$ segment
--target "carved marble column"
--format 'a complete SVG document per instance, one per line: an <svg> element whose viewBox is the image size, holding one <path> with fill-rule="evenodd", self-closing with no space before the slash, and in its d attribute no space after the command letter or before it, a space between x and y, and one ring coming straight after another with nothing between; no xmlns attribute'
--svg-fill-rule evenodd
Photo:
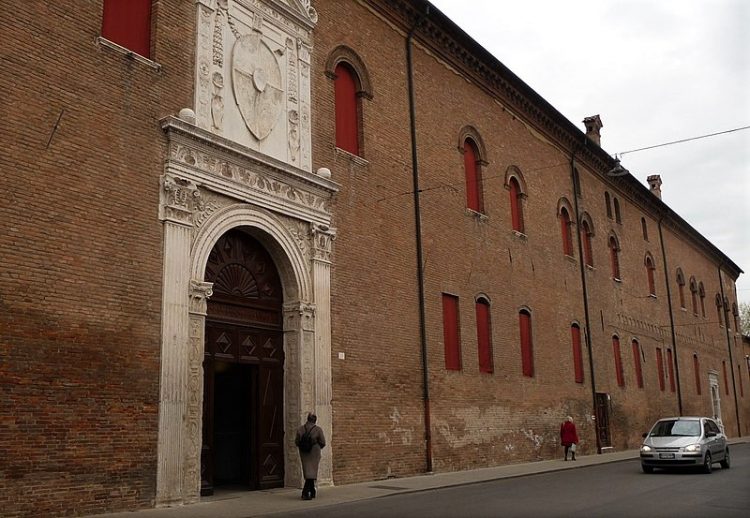
<svg viewBox="0 0 750 518"><path fill-rule="evenodd" d="M315 408L328 440L333 443L332 427L331 350L331 263L332 243L335 237L335 232L327 226L314 225L312 230L313 238L313 286L316 312L315 317ZM319 469L318 480L322 483L332 483L332 463L331 448L326 448Z"/></svg>
<svg viewBox="0 0 750 518"><path fill-rule="evenodd" d="M188 402L187 397L189 329L189 307L190 249L193 225L191 208L194 200L199 195L197 187L194 183L166 174L162 178L160 217L164 225L164 256L162 318L161 375L159 406L159 429L156 500L157 506L184 502L183 469L185 430L185 416Z"/></svg>

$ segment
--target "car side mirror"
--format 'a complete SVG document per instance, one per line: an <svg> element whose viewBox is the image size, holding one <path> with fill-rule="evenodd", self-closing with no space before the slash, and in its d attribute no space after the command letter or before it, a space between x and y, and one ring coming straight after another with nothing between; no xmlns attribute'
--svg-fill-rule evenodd
<svg viewBox="0 0 750 518"><path fill-rule="evenodd" d="M645 438L647 437L648 433L644 433L642 434L642 438L646 439Z"/></svg>

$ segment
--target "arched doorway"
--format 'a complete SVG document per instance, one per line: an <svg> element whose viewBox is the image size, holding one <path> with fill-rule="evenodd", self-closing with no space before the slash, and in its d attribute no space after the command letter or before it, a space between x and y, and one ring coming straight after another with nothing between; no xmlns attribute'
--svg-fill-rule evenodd
<svg viewBox="0 0 750 518"><path fill-rule="evenodd" d="M263 489L284 486L283 422L284 376L284 358L282 324L283 293L278 271L270 255L259 241L241 229L232 229L221 236L210 253L205 271L205 281L213 284L213 294L208 302L205 327L203 421L203 440L201 452L201 495L212 494L216 487Z"/></svg>

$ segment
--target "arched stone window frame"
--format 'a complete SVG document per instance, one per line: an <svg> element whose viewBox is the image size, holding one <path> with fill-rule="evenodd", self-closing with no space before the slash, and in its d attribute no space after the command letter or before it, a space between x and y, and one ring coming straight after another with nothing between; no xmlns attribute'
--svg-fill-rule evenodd
<svg viewBox="0 0 750 518"><path fill-rule="evenodd" d="M654 297L656 296L655 285L655 262L653 257L651 253L647 251L644 257L644 265L646 269L648 286L649 290L649 295Z"/></svg>
<svg viewBox="0 0 750 518"><path fill-rule="evenodd" d="M595 230L592 218L588 212L584 211L580 217L580 226L579 231L582 239L583 257L584 264L590 268L594 268L593 249L593 238L595 235Z"/></svg>
<svg viewBox="0 0 750 518"><path fill-rule="evenodd" d="M621 282L620 252L621 250L619 238L614 231L610 231L607 241L610 257L611 274L613 279L617 282Z"/></svg>
<svg viewBox="0 0 750 518"><path fill-rule="evenodd" d="M461 155L464 166L464 173L466 181L467 197L467 206L469 210L482 214L485 214L484 193L483 168L488 165L486 146L479 132L474 126L466 125L459 131L459 135L457 148ZM472 203L469 197L469 183L468 173L465 162L466 147L467 143L472 146L475 153L475 177L473 181L476 182L477 196L475 207L472 207Z"/></svg>
<svg viewBox="0 0 750 518"><path fill-rule="evenodd" d="M491 311L492 305L490 297L485 293L479 293L474 298L477 321L477 344L479 360L479 368L480 372L490 374L494 372L494 358L492 334L492 322ZM478 310L479 305L486 306L487 316L486 328L483 331L480 326ZM481 339L482 331L486 332L487 338L486 351L483 350ZM483 351L486 354L486 358L483 357Z"/></svg>
<svg viewBox="0 0 750 518"><path fill-rule="evenodd" d="M700 299L701 312L701 316L705 319L706 318L705 301L705 289L703 284L701 280L698 285L698 291Z"/></svg>
<svg viewBox="0 0 750 518"><path fill-rule="evenodd" d="M520 228L516 228L516 225L512 225L513 230L521 234L525 235L525 224L524 217L525 207L527 200L527 185L524 176L519 167L515 165L511 165L506 170L504 181L504 188L511 194L511 183L514 179L517 184L519 192L517 194L517 207L518 214L515 214L513 208L513 200L511 200L511 217L513 221L517 215L520 220Z"/></svg>
<svg viewBox="0 0 750 518"><path fill-rule="evenodd" d="M676 270L676 280L678 287L678 291L680 307L681 309L686 310L685 296L684 289L686 283L684 274L680 266Z"/></svg>
<svg viewBox="0 0 750 518"><path fill-rule="evenodd" d="M557 208L557 217L560 223L561 237L563 247L563 251L566 256L573 257L575 256L573 244L573 236L572 231L574 219L573 218L573 209L571 203L565 197L561 197L558 201Z"/></svg>
<svg viewBox="0 0 750 518"><path fill-rule="evenodd" d="M691 276L689 282L689 289L691 293L691 305L692 311L694 316L698 316L698 306L697 297L698 289L696 279L694 276Z"/></svg>

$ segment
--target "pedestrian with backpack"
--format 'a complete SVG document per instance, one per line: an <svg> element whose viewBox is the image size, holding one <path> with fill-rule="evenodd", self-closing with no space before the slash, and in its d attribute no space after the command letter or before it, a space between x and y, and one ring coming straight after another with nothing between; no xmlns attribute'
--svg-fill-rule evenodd
<svg viewBox="0 0 750 518"><path fill-rule="evenodd" d="M298 428L295 439L295 444L299 449L305 483L302 492L302 500L310 500L316 497L316 491L315 484L321 456L321 451L326 445L325 437L322 429L316 424L317 420L317 416L312 412L308 414L306 423Z"/></svg>

